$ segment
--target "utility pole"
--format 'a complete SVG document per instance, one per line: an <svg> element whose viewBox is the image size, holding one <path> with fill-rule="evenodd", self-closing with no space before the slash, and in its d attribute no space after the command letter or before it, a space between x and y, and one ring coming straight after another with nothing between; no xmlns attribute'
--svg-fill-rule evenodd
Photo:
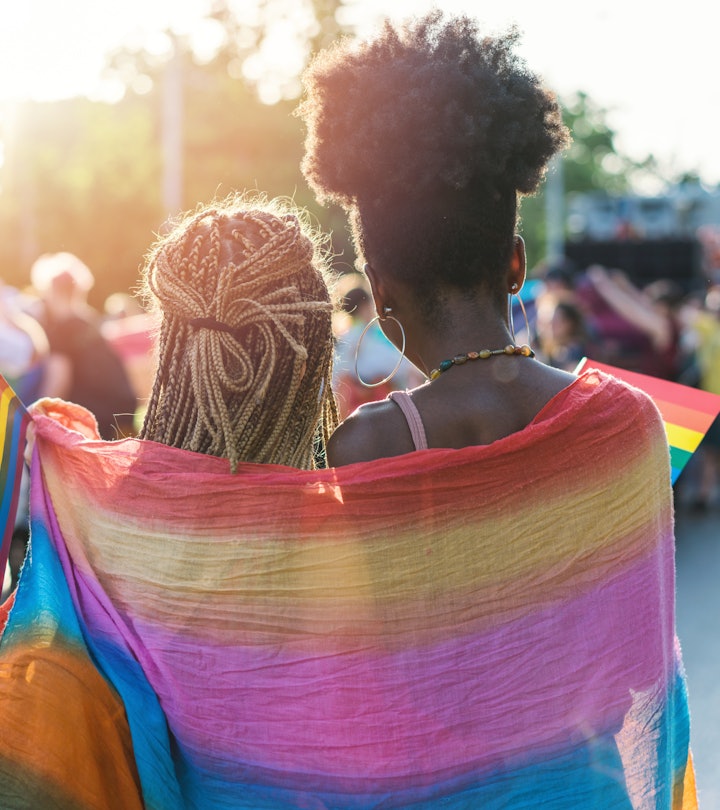
<svg viewBox="0 0 720 810"><path fill-rule="evenodd" d="M15 235L15 244L19 246L18 255L22 269L26 272L37 257L39 252L37 233L37 197L31 162L32 151L27 145L30 141L23 130L31 126L28 120L33 111L33 102L6 102L2 108L3 138L3 185L0 192L15 198L18 212L18 231Z"/></svg>
<svg viewBox="0 0 720 810"><path fill-rule="evenodd" d="M563 259L565 251L565 237L564 180L562 155L558 154L551 159L548 169L545 188L545 201L547 248L547 262L553 263Z"/></svg>
<svg viewBox="0 0 720 810"><path fill-rule="evenodd" d="M183 207L183 105L183 81L182 58L177 39L173 36L173 54L166 67L165 71L162 98L162 137L163 177L162 181L163 203L166 215L174 217Z"/></svg>

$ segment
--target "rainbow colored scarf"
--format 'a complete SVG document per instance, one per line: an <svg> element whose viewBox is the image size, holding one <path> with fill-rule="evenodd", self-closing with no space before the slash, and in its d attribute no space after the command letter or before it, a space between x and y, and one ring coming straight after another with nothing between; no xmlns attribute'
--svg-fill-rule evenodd
<svg viewBox="0 0 720 810"><path fill-rule="evenodd" d="M23 453L25 446L25 437L30 418L27 410L6 379L0 374L0 577L5 572L10 544L15 526L23 471Z"/></svg>
<svg viewBox="0 0 720 810"><path fill-rule="evenodd" d="M122 808L423 808L684 809L696 807L684 676L674 635L674 547L668 450L661 418L648 397L597 372L588 372L550 402L525 430L484 447L423 451L374 463L316 472L249 464L230 476L226 461L131 439L109 444L95 439L91 416L77 407L46 399L34 411L37 438L32 468L32 546L0 649L0 793L3 807Z"/></svg>

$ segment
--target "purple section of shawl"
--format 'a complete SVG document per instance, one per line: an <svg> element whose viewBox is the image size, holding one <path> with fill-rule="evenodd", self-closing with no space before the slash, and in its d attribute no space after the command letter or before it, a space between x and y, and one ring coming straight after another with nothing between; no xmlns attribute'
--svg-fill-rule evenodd
<svg viewBox="0 0 720 810"><path fill-rule="evenodd" d="M662 625L672 626L671 606L660 620L655 607L637 595L658 588L658 577L672 581L672 537L660 544L660 550L572 601L548 606L524 618L476 635L462 636L429 647L381 653L377 646L337 655L330 640L312 653L291 638L285 646L209 647L200 636L138 622L136 634L129 630L134 620L122 616L114 626L106 599L97 598L98 585L76 574L83 610L94 633L117 637L112 627L119 626L158 694L172 728L199 763L206 752L258 766L290 772L324 770L328 776L386 778L405 773L456 776L466 769L490 768L534 748L551 749L618 730L631 702L630 690L664 690L673 662L663 660Z"/></svg>

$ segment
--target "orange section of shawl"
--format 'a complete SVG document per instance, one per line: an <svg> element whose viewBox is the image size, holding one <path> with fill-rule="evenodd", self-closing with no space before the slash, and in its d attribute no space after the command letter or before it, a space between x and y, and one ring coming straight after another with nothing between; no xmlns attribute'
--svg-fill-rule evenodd
<svg viewBox="0 0 720 810"><path fill-rule="evenodd" d="M121 702L89 660L57 647L16 645L8 647L0 663L0 715L3 721L3 733L0 737L0 768L5 786L16 786L16 794L6 791L2 800L3 807L71 807L77 809L102 807L106 810L134 810L142 808L138 775L135 766L129 728Z"/></svg>
<svg viewBox="0 0 720 810"><path fill-rule="evenodd" d="M673 799L673 810L698 810L699 806L698 804L696 783L692 753L689 753L683 781L681 784L682 793L677 787Z"/></svg>

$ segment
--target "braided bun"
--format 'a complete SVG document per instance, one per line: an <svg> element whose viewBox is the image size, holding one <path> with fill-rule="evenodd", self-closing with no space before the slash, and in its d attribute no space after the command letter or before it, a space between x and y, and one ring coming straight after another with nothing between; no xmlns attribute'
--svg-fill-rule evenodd
<svg viewBox="0 0 720 810"><path fill-rule="evenodd" d="M325 259L314 234L286 204L234 196L220 203L202 207L186 217L150 249L144 274L146 291L163 316L158 345L158 369L140 437L199 452L226 457L234 470L240 461L276 463L305 468L313 466L316 432L321 425L321 447L338 421L331 388L332 356L331 302L325 277Z"/></svg>

